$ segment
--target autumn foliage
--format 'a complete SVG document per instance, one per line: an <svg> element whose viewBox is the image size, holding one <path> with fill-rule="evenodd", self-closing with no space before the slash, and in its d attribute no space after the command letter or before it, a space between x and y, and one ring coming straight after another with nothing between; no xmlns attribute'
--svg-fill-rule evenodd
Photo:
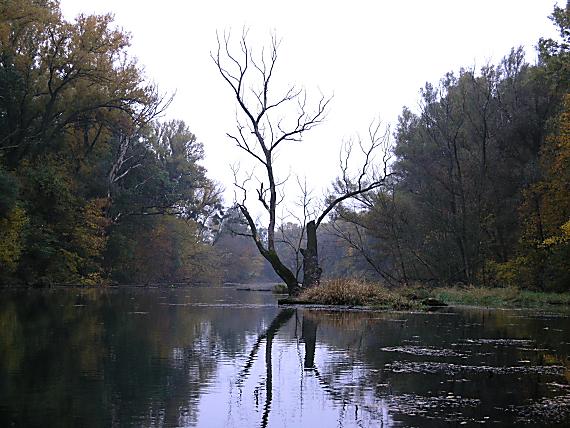
<svg viewBox="0 0 570 428"><path fill-rule="evenodd" d="M86 284L91 285L120 282L206 281L215 272L205 260L210 252L208 229L220 208L217 187L199 163L203 157L203 147L183 121L158 122L157 118L170 102L147 78L135 59L129 55L130 37L115 25L110 15L81 15L73 22L63 20L57 0L9 0L0 2L0 284L12 285Z"/></svg>

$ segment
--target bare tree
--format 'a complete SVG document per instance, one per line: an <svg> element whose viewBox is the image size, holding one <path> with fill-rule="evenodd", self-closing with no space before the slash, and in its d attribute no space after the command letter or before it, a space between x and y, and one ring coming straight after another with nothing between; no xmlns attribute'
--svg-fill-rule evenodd
<svg viewBox="0 0 570 428"><path fill-rule="evenodd" d="M271 85L278 57L279 40L273 35L268 51L264 49L256 57L247 43L247 31L243 31L240 41L240 51L236 54L231 52L229 34L217 38L218 48L211 56L221 75L231 89L237 102L239 114L236 118L237 131L226 135L264 169L264 179L260 180L256 189L257 198L269 216L266 237L261 236L255 221L247 205L247 186L253 179L252 173L240 181L234 168L235 187L242 195L236 198L236 205L247 221L253 239L260 253L268 260L279 277L286 283L290 295L297 295L301 289L297 277L281 260L276 251L277 206L284 200L283 186L286 180L279 182L276 176L274 166L276 150L284 142L301 141L304 133L323 122L331 99L321 95L313 109L308 106L306 91L290 86L279 96L274 98ZM349 173L349 163L353 150L353 144L346 144L341 157L341 176L335 183L333 195L327 198L320 215L314 215L315 219L307 222L303 221L303 228L306 234L306 248L300 250L303 257L303 287L308 287L319 283L322 271L319 265L317 246L317 228L336 206L346 201L360 196L383 185L388 174L388 133L381 134L379 123L369 128L369 145L357 140L363 156L362 166L354 176ZM374 167L374 155L379 151L383 152L381 168ZM285 114L290 111L294 107L293 114ZM305 187L305 203L308 194ZM308 212L305 204L304 213Z"/></svg>

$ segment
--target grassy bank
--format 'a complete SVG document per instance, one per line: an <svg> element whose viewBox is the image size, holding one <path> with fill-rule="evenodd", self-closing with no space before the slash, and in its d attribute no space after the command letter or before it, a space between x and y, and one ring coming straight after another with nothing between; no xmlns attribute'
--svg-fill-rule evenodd
<svg viewBox="0 0 570 428"><path fill-rule="evenodd" d="M323 282L320 286L306 290L294 301L307 304L354 306L368 306L398 310L417 309L442 303L450 305L465 305L500 308L537 308L570 307L570 293L549 293L520 290L512 287L504 288L461 287L445 288L410 287L394 288L389 289L378 284L368 283L356 280L337 279Z"/></svg>
<svg viewBox="0 0 570 428"><path fill-rule="evenodd" d="M435 298L449 304L468 305L491 307L520 308L545 308L559 306L565 306L570 308L570 293L551 293L522 290L512 287L503 288L460 287L456 288L438 288L431 291L431 295Z"/></svg>

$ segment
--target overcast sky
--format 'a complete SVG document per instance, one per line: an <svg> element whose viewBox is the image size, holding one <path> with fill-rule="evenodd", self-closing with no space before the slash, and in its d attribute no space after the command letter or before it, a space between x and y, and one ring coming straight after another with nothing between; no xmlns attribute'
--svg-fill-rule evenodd
<svg viewBox="0 0 570 428"><path fill-rule="evenodd" d="M210 177L225 185L227 204L232 202L232 182L229 165L239 159L246 165L245 155L234 148L224 133L234 130L235 104L209 55L216 47L216 31L230 30L238 36L244 26L250 27L250 45L254 48L268 43L272 30L282 39L275 79L284 84L294 83L314 94L334 95L326 122L306 135L303 142L283 147L279 159L281 177L291 171L307 178L319 194L336 177L339 144L357 133L365 134L370 121L379 117L387 124L394 123L403 106L417 107L419 90L427 81L437 82L445 72L497 62L513 47L524 45L529 63L537 60L534 48L540 36L555 37L555 31L548 17L557 3L553 0L407 0L374 1L296 0L283 1L255 0L182 1L175 0L60 0L65 17L71 19L80 13L113 13L117 24L132 34L132 53L145 68L147 77L156 82L163 91L176 93L176 97L166 116L183 120L204 144L207 157L205 163ZM307 152L308 161L302 157Z"/></svg>

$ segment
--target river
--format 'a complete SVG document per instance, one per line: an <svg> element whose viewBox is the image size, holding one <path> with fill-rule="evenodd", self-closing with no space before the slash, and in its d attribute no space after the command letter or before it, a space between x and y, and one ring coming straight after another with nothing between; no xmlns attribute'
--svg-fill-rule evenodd
<svg viewBox="0 0 570 428"><path fill-rule="evenodd" d="M531 427L570 426L570 325L568 313L538 311L449 308L435 312L384 312L340 311L278 307L272 293L216 287L176 289L124 288L94 289L0 290L0 426L75 427L125 426L242 427L354 427L527 426Z"/></svg>

